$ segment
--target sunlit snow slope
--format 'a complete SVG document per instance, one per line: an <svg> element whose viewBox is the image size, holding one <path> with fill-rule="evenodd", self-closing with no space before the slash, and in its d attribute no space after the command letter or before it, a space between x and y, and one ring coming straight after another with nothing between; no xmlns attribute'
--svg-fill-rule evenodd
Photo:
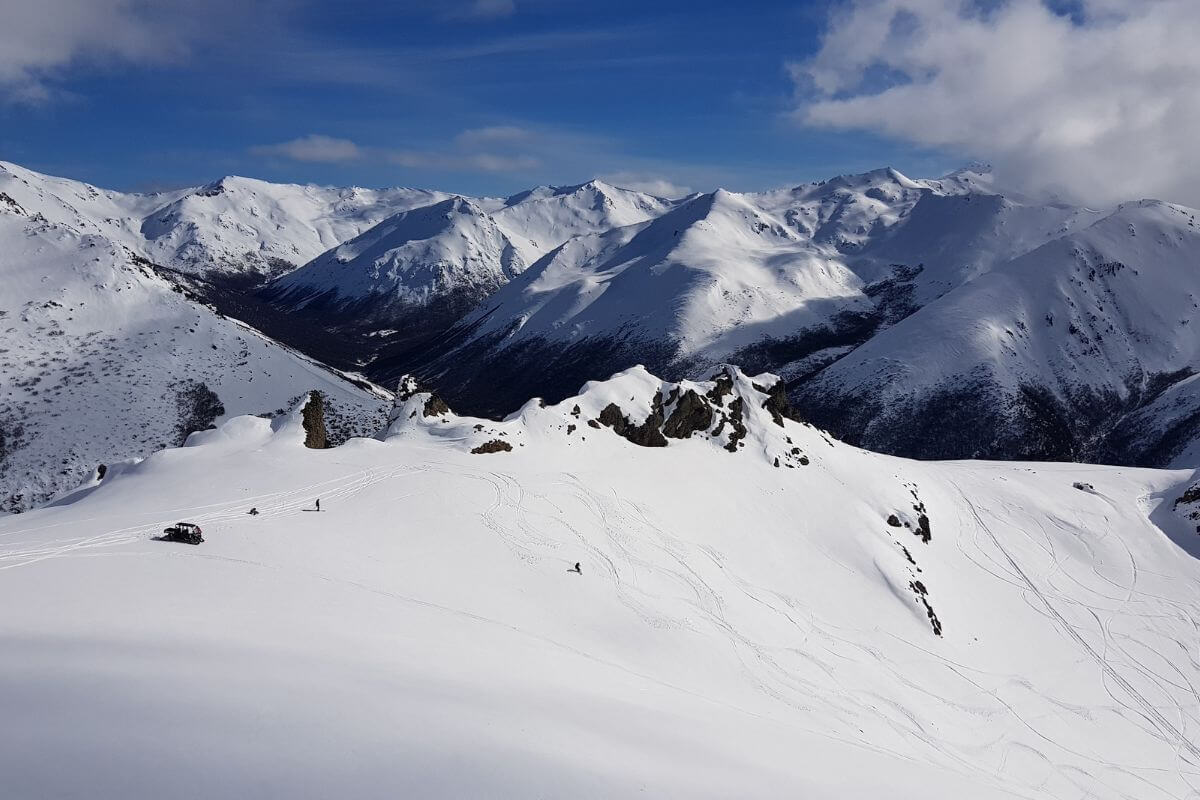
<svg viewBox="0 0 1200 800"><path fill-rule="evenodd" d="M274 421L246 416L111 474L48 508L0 521L0 768L6 792L17 797L628 797L1180 798L1200 784L1200 709L1194 623L1200 613L1195 523L1175 501L1190 486L1189 473L1046 464L920 463L859 451L789 418L773 377L722 370L713 381L675 386L635 368L551 407L532 402L503 423L459 417L406 383L386 434L328 450L304 449L299 411ZM151 540L165 525L182 518L202 524L207 542L197 547Z"/></svg>
<svg viewBox="0 0 1200 800"><path fill-rule="evenodd" d="M455 312L443 327L471 310L475 305L543 255L572 238L644 222L669 210L675 202L595 181L572 187L541 187L504 199L452 197L438 203L402 211L270 284L265 293L283 307L303 309L315 303L337 314L403 326L408 312L449 300Z"/></svg>
<svg viewBox="0 0 1200 800"><path fill-rule="evenodd" d="M310 389L326 393L345 430L369 431L387 408L387 394L363 381L349 379L180 294L147 265L111 239L15 211L0 209L0 438L0 511L20 511L76 484L99 466L178 444L190 432L232 415L276 412Z"/></svg>
<svg viewBox="0 0 1200 800"><path fill-rule="evenodd" d="M69 179L44 175L0 160L0 210L9 204L86 234L100 234L114 240L158 264L194 274L260 280L297 267L395 213L445 199L444 193L401 188L376 190L353 187L342 188L272 183L231 175L203 186L150 194L116 192Z"/></svg>

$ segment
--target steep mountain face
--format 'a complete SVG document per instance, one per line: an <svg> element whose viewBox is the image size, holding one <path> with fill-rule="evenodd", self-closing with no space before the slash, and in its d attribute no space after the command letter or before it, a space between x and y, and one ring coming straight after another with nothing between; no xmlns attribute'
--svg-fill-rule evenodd
<svg viewBox="0 0 1200 800"><path fill-rule="evenodd" d="M666 381L635 367L550 405L531 401L502 421L461 416L411 381L404 380L386 430L328 451L305 447L307 405L275 419L239 417L137 463L122 464L49 507L0 521L0 610L0 665L0 769L13 796L176 797L384 798L401 786L422 797L846 798L873 797L1163 800L1187 796L1198 764L1194 621L1200 613L1200 491L1193 473L1032 463L919 463L857 450L787 416L777 378L721 367L701 381ZM205 541L197 548L153 539L180 519L200 524Z"/></svg>
<svg viewBox="0 0 1200 800"><path fill-rule="evenodd" d="M157 264L195 275L253 284L296 267L397 212L443 200L444 194L402 188L379 190L277 184L231 176L201 187L154 194L126 194L97 188L80 182L47 176L0 161L0 192L29 214L35 214L82 232L104 235Z"/></svg>
<svg viewBox="0 0 1200 800"><path fill-rule="evenodd" d="M266 286L256 294L268 307L251 310L249 316L277 337L336 361L390 381L420 360L456 322L545 253L575 238L639 223L662 214L677 203L593 181L576 187L540 187L503 200L456 198L398 214ZM309 323L301 328L293 324L297 317Z"/></svg>
<svg viewBox="0 0 1200 800"><path fill-rule="evenodd" d="M964 172L940 181L913 181L890 169L775 192L742 195L723 191L694 197L651 221L567 241L481 305L419 370L437 380L453 399L480 411L504 412L530 392L560 397L578 382L642 361L671 376L685 375L724 359L779 372L796 384L923 305L1017 255L1094 221L1097 212L1010 199L991 192L986 176ZM507 386L505 397L483 387ZM380 364L378 376L391 378Z"/></svg>
<svg viewBox="0 0 1200 800"><path fill-rule="evenodd" d="M13 203L0 210L0 412L0 511L20 511L74 486L101 465L144 455L162 447L180 444L190 431L203 429L232 415L275 412L306 391L316 388L327 396L337 440L368 429L385 409L387 394L366 382L341 375L184 296L143 259L107 237L26 214Z"/></svg>
<svg viewBox="0 0 1200 800"><path fill-rule="evenodd" d="M1200 240L1193 210L1152 201L1128 204L1087 228L1044 245L955 290L862 345L801 387L797 397L811 418L851 440L872 448L930 458L991 457L1165 463L1190 449L1198 419L1191 375L1200 369L1200 343L1190 328L1200 303L1200 273L1196 269Z"/></svg>
<svg viewBox="0 0 1200 800"><path fill-rule="evenodd" d="M263 290L279 304L295 310L317 311L332 320L338 317L377 321L383 324L402 317L407 309L422 309L440 300L449 300L458 317L523 270L526 265L512 241L489 214L473 201L456 196L442 202L396 214L358 236L326 252L302 268L280 278Z"/></svg>
<svg viewBox="0 0 1200 800"><path fill-rule="evenodd" d="M397 214L273 283L263 292L280 306L302 310L316 304L345 316L368 317L379 322L403 320L405 313L451 299L460 316L547 252L572 238L645 221L668 210L673 202L595 182L567 188L543 187L502 200L455 198Z"/></svg>

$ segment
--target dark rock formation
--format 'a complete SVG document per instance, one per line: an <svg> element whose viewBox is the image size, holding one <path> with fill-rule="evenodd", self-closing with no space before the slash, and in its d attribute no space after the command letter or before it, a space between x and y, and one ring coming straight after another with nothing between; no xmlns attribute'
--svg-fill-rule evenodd
<svg viewBox="0 0 1200 800"><path fill-rule="evenodd" d="M800 421L788 397L786 383L779 381L769 388L754 384L755 389L768 395L768 399L764 403L764 407L771 415L776 424L783 428L785 418L795 421Z"/></svg>
<svg viewBox="0 0 1200 800"><path fill-rule="evenodd" d="M303 425L305 432L305 447L313 449L325 449L330 446L325 423L324 399L321 393L313 390L302 410Z"/></svg>
<svg viewBox="0 0 1200 800"><path fill-rule="evenodd" d="M471 454L484 454L502 452L508 452L512 450L512 446L508 442L498 439L493 439L472 449Z"/></svg>
<svg viewBox="0 0 1200 800"><path fill-rule="evenodd" d="M423 408L423 416L427 417L438 416L449 414L451 410L447 404L436 394L431 393Z"/></svg>
<svg viewBox="0 0 1200 800"><path fill-rule="evenodd" d="M666 420L662 432L665 437L683 439L698 431L707 431L713 420L713 412L708 402L694 391L689 389L683 392L678 398L670 416Z"/></svg>
<svg viewBox="0 0 1200 800"><path fill-rule="evenodd" d="M193 380L188 380L176 385L176 405L178 413L176 432L178 445L182 446L191 432L211 429L215 420L227 413L217 394L203 383Z"/></svg>
<svg viewBox="0 0 1200 800"><path fill-rule="evenodd" d="M924 607L934 633L938 636L942 636L942 625L928 600L928 592L924 584L919 580L915 580L909 584L909 588L912 589L918 600Z"/></svg>
<svg viewBox="0 0 1200 800"><path fill-rule="evenodd" d="M731 452L736 452L740 442L747 435L748 431L743 418L743 401L742 397L737 397L729 403L730 414L728 418L732 431L725 449Z"/></svg>
<svg viewBox="0 0 1200 800"><path fill-rule="evenodd" d="M664 423L663 400L661 392L656 392L653 400L650 414L641 425L634 425L615 403L611 403L602 410L599 419L600 423L611 428L618 434L635 444L646 447L659 447L666 446L667 442L661 430Z"/></svg>
<svg viewBox="0 0 1200 800"><path fill-rule="evenodd" d="M921 537L923 542L928 543L931 539L931 528L929 519L927 515L923 513L918 516L918 526L919 530L915 534Z"/></svg>

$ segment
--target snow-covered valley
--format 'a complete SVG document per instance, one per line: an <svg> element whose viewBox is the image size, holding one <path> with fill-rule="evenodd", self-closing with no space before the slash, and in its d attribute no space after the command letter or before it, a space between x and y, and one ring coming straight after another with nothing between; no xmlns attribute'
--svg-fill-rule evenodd
<svg viewBox="0 0 1200 800"><path fill-rule="evenodd" d="M460 416L407 382L380 437L312 450L300 408L277 419L241 416L137 463L124 463L48 507L0 520L0 775L14 797L532 797L670 797L1179 798L1200 787L1195 619L1200 616L1200 570L1192 472L1026 463L912 461L860 451L792 418L773 377L721 369L710 382L671 384L635 368L553 405L531 402L502 423ZM201 524L206 542L196 547L153 539L179 519Z"/></svg>

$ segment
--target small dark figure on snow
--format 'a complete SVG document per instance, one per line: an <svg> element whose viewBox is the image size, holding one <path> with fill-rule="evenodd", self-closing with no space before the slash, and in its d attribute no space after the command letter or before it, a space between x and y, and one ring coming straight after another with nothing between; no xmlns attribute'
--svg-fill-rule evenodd
<svg viewBox="0 0 1200 800"><path fill-rule="evenodd" d="M315 507L317 511L321 511L320 505L320 501L318 497L315 502Z"/></svg>
<svg viewBox="0 0 1200 800"><path fill-rule="evenodd" d="M256 507L252 507L249 511L248 514L254 516L258 515L258 511Z"/></svg>
<svg viewBox="0 0 1200 800"><path fill-rule="evenodd" d="M568 571L582 575L581 562L576 562L572 568L568 569Z"/></svg>

